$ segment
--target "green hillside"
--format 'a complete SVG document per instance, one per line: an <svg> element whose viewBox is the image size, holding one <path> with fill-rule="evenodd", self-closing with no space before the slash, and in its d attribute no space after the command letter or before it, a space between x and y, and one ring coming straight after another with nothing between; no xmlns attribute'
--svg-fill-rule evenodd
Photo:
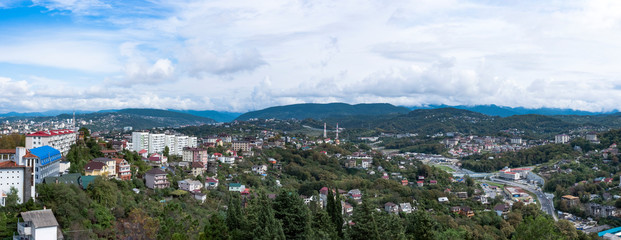
<svg viewBox="0 0 621 240"><path fill-rule="evenodd" d="M261 110L249 112L241 115L235 120L240 120L245 121L253 118L264 119L296 119L301 120L309 118L316 119L320 119L364 115L378 115L401 114L408 113L410 110L404 107L398 107L387 103L365 104L359 104L353 105L342 103L330 103L328 104L298 104L282 106L272 107Z"/></svg>

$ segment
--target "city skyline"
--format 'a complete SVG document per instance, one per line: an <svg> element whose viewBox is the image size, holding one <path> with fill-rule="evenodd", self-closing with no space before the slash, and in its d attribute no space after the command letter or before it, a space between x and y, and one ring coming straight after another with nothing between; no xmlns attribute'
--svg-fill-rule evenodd
<svg viewBox="0 0 621 240"><path fill-rule="evenodd" d="M529 1L495 4L484 1L338 1L260 1L180 1L173 3L162 1L58 1L38 0L34 1L7 1L0 3L0 54L0 112L36 112L67 109L90 110L133 108L184 109L242 112L285 104L343 102L351 104L385 102L401 106L440 105L490 105L533 108L546 107L602 112L617 110L621 86L617 65L621 62L613 49L620 47L620 3L613 1Z"/></svg>

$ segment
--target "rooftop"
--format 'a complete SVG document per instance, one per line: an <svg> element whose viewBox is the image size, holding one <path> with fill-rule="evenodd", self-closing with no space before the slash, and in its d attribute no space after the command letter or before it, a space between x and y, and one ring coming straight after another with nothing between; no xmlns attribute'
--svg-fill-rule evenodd
<svg viewBox="0 0 621 240"><path fill-rule="evenodd" d="M74 133L74 132L68 129L59 129L61 130L56 130L40 131L32 133L27 135L28 137L35 136L45 136L45 137L49 136L62 135L67 134Z"/></svg>
<svg viewBox="0 0 621 240"><path fill-rule="evenodd" d="M35 228L39 228L57 226L59 225L51 209L45 209L43 210L38 210L26 212L22 212L21 215L24 221L28 222L32 222Z"/></svg>

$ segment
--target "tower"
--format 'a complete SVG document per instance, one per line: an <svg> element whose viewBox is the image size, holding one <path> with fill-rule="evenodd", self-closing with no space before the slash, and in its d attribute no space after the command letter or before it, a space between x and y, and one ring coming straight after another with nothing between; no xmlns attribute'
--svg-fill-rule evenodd
<svg viewBox="0 0 621 240"><path fill-rule="evenodd" d="M324 127L323 138L326 139L327 138L327 134L326 123L324 123Z"/></svg>
<svg viewBox="0 0 621 240"><path fill-rule="evenodd" d="M338 123L336 125L336 138L335 143L338 145L340 142L338 135L339 134L339 130Z"/></svg>

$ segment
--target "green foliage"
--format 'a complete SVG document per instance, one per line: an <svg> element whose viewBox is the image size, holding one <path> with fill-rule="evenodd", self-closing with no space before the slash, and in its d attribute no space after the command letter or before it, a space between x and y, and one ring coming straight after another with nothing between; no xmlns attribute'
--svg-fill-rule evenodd
<svg viewBox="0 0 621 240"><path fill-rule="evenodd" d="M17 206L20 199L18 194L18 190L14 187L10 187L10 189L5 200L5 206L8 207L12 208Z"/></svg>
<svg viewBox="0 0 621 240"><path fill-rule="evenodd" d="M425 240L430 240L435 239L435 233L436 221L430 217L428 213L424 211L417 211L413 213L406 216L407 224L405 229L406 235L410 238Z"/></svg>
<svg viewBox="0 0 621 240"><path fill-rule="evenodd" d="M275 213L275 217L282 222L283 226L282 226L286 239L308 239L310 235L310 219L309 210L297 193L296 191L291 191L281 190L274 202L273 206Z"/></svg>
<svg viewBox="0 0 621 240"><path fill-rule="evenodd" d="M362 204L355 208L353 214L352 218L353 224L348 230L348 235L350 239L362 239L379 240L384 238L386 233L385 229L381 228L381 224L380 219L378 219L377 212L369 205L368 201L364 200Z"/></svg>
<svg viewBox="0 0 621 240"><path fill-rule="evenodd" d="M0 149L14 149L19 146L24 147L25 145L25 135L19 134L9 134L11 135L6 135L0 136Z"/></svg>
<svg viewBox="0 0 621 240"><path fill-rule="evenodd" d="M329 188L328 190L327 201L326 206L327 212L332 222L334 228L337 234L340 238L343 238L343 220L340 200L339 196L333 194L333 189ZM335 189L334 189L335 192L337 190Z"/></svg>
<svg viewBox="0 0 621 240"><path fill-rule="evenodd" d="M201 240L226 240L231 238L228 233L228 229L224 219L220 214L216 213L211 216L207 224L205 225L202 237L198 238Z"/></svg>
<svg viewBox="0 0 621 240"><path fill-rule="evenodd" d="M462 164L464 168L479 172L490 172L495 171L507 166L511 167L528 166L538 164L545 163L551 160L572 159L579 153L573 150L571 146L566 144L549 144L531 148L516 152L510 152L499 155L486 154L480 155L473 155L463 159ZM488 158L490 157L495 157L492 159Z"/></svg>
<svg viewBox="0 0 621 240"><path fill-rule="evenodd" d="M544 240L559 239L563 239L559 231L556 227L553 220L549 218L543 216L539 216L535 218L531 217L528 218L516 228L516 231L512 238L512 239L517 240L525 240L540 239Z"/></svg>
<svg viewBox="0 0 621 240"><path fill-rule="evenodd" d="M259 193L257 197L252 199L248 212L248 221L249 231L254 239L274 240L275 239L284 240L285 238L281 221L275 218L274 214L274 210L270 201L265 193Z"/></svg>

